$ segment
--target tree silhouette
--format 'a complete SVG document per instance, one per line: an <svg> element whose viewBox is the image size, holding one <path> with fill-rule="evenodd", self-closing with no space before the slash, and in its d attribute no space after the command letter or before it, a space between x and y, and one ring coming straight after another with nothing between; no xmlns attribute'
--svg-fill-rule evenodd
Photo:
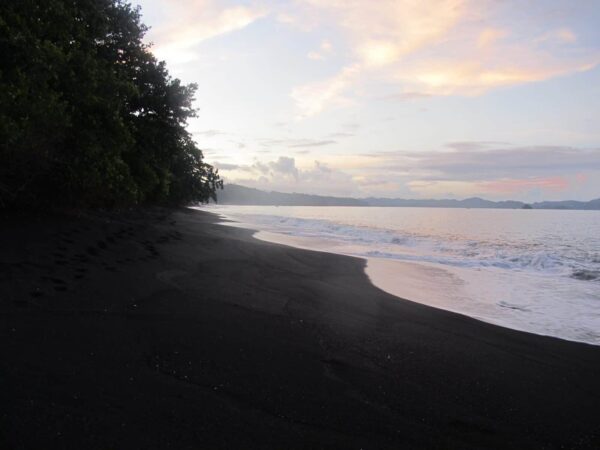
<svg viewBox="0 0 600 450"><path fill-rule="evenodd" d="M149 203L177 204L214 198L222 183L216 170L204 162L202 154L185 128L189 118L194 117L193 101L197 85L186 85L170 77L164 62L158 62L142 39L148 28L140 22L140 10L120 0L20 0L0 2L0 207L100 206L105 207Z"/></svg>

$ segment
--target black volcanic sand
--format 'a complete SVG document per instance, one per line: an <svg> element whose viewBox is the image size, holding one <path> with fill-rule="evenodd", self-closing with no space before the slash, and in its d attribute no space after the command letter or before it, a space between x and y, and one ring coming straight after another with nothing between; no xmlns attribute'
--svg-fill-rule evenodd
<svg viewBox="0 0 600 450"><path fill-rule="evenodd" d="M215 216L204 212L156 210L116 214L88 214L78 218L1 216L0 233L0 449L66 449L365 448L437 448L441 449L494 448L600 448L600 348L508 330L396 298L375 288L363 272L364 260L291 248L254 240L250 231L217 225Z"/></svg>

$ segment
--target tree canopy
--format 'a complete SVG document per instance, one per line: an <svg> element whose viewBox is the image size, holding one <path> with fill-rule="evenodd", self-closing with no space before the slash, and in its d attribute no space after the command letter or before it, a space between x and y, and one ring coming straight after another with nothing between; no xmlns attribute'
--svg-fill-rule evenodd
<svg viewBox="0 0 600 450"><path fill-rule="evenodd" d="M20 206L37 208L50 206L107 207L149 203L177 204L214 199L222 183L216 170L205 162L201 151L185 128L188 119L196 115L192 105L197 86L183 84L169 75L164 62L158 62L142 39L148 28L140 21L140 10L121 0L19 0L0 3L0 207Z"/></svg>

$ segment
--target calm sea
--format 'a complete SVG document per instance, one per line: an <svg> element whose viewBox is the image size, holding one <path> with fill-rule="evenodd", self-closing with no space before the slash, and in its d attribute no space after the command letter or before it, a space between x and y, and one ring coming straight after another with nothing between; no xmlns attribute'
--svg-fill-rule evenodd
<svg viewBox="0 0 600 450"><path fill-rule="evenodd" d="M515 210L415 208L342 207L210 206L209 210L259 231L256 237L306 248L364 257L368 260L367 273L375 284L387 291L407 299L468 315L489 322L521 330L600 345L600 211Z"/></svg>

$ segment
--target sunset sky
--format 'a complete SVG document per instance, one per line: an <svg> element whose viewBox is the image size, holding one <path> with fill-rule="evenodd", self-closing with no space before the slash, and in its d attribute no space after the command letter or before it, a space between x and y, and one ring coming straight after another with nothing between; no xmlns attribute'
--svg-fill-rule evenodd
<svg viewBox="0 0 600 450"><path fill-rule="evenodd" d="M226 181L271 190L363 197L446 198L480 197L532 201L547 199L593 199L600 195L600 1L403 0L393 1L342 0L255 1L244 2L201 0L141 0L143 21L152 28L146 36L158 58L166 61L171 73L185 82L198 82L197 100L198 116L188 126L209 162L217 166Z"/></svg>

